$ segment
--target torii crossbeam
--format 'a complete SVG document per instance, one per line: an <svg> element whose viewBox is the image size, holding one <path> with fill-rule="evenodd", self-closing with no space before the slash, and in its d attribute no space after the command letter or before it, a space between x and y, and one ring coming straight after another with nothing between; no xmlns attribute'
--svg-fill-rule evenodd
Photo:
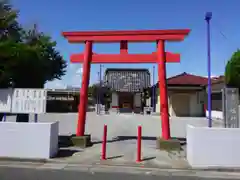
<svg viewBox="0 0 240 180"><path fill-rule="evenodd" d="M85 43L85 50L84 54L73 54L70 59L72 63L83 63L83 69L82 84L80 92L80 102L78 114L77 136L84 136L85 131L86 111L88 98L87 94L89 82L90 74L90 64L93 63L158 63L158 75L160 95L160 107L162 126L162 138L166 140L170 139L170 133L168 101L166 78L166 62L180 62L180 54L176 54L165 52L165 41L183 41L185 37L189 34L190 30L188 29L181 29L179 30L148 30L126 31L98 31L76 32L63 32L62 35L71 43ZM157 42L157 51L150 54L128 54L128 42ZM120 54L97 54L92 52L92 43L115 43L120 42Z"/></svg>

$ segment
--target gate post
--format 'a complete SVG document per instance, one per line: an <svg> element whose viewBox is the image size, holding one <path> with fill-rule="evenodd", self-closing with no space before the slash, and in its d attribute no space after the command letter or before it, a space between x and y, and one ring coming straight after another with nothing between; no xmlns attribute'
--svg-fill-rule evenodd
<svg viewBox="0 0 240 180"><path fill-rule="evenodd" d="M162 137L165 141L166 140L170 139L170 135L169 118L168 98L167 88L166 77L166 58L165 47L165 43L163 40L159 40L157 43L157 51L158 69L159 82L160 98L160 108L162 127Z"/></svg>
<svg viewBox="0 0 240 180"><path fill-rule="evenodd" d="M86 41L85 46L84 58L83 67L82 84L80 92L80 102L78 110L78 120L76 136L84 136L85 131L86 113L88 102L88 88L90 75L90 71L92 55L92 42L90 41Z"/></svg>

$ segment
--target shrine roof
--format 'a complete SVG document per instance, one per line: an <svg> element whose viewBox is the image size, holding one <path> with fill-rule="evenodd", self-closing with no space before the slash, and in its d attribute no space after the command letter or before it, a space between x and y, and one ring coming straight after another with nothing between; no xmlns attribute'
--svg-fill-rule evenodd
<svg viewBox="0 0 240 180"><path fill-rule="evenodd" d="M138 92L145 88L147 88L151 86L151 82L149 70L148 69L144 69L124 68L107 68L105 72L105 76L104 78L107 86L116 91L121 92Z"/></svg>
<svg viewBox="0 0 240 180"><path fill-rule="evenodd" d="M133 30L111 31L80 31L66 32L62 32L62 35L71 43L82 43L86 41L103 42L116 42L123 41L136 42L140 41L145 42L151 42L159 40L180 41L184 40L185 36L189 35L190 29L170 29L168 30Z"/></svg>
<svg viewBox="0 0 240 180"><path fill-rule="evenodd" d="M178 75L174 76L173 76L167 79L168 86L169 85L198 85L202 86L207 85L208 82L208 78L204 77L191 74L184 72Z"/></svg>
<svg viewBox="0 0 240 180"><path fill-rule="evenodd" d="M183 73L167 78L167 82L168 86L206 86L208 83L208 78L201 76L191 74L184 72ZM158 82L157 84L154 84L158 86Z"/></svg>
<svg viewBox="0 0 240 180"><path fill-rule="evenodd" d="M125 71L132 72L145 72L150 73L148 69L140 68L108 68L105 70L105 74L107 74L109 72L127 72Z"/></svg>

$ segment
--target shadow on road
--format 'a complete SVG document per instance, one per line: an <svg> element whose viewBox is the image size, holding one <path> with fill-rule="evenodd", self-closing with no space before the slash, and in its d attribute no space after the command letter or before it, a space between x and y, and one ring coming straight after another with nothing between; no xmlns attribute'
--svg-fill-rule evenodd
<svg viewBox="0 0 240 180"><path fill-rule="evenodd" d="M118 136L112 139L113 140L108 140L107 143L110 143L122 141L133 140L137 140L137 136ZM173 138L171 139L176 139L180 141L181 145L186 145L186 138L171 137ZM143 140L155 141L158 139L155 137L147 136L143 136L142 139ZM101 141L96 141L91 143L93 143L93 145L95 144L99 144L103 142Z"/></svg>
<svg viewBox="0 0 240 180"><path fill-rule="evenodd" d="M107 160L111 160L119 158L122 158L123 156L124 155L120 155L116 156L108 157Z"/></svg>
<svg viewBox="0 0 240 180"><path fill-rule="evenodd" d="M186 145L186 138L174 137L171 138L174 139L179 140L182 146L185 145Z"/></svg>
<svg viewBox="0 0 240 180"><path fill-rule="evenodd" d="M59 148L61 148L73 146L73 144L71 140L72 136L59 136Z"/></svg>
<svg viewBox="0 0 240 180"><path fill-rule="evenodd" d="M80 152L82 151L77 150L63 149L59 149L57 156L54 158L60 158L69 157L73 155L75 153Z"/></svg>
<svg viewBox="0 0 240 180"><path fill-rule="evenodd" d="M65 148L73 146L73 144L71 140L72 136L71 135L69 136L59 136L59 148ZM137 140L137 136L118 136L112 139L113 140L108 140L107 143L111 143L123 141L132 140ZM182 146L186 145L186 138L172 137L172 139L176 139L179 140ZM157 139L156 137L146 136L142 136L142 140L156 141ZM92 145L99 144L103 143L101 142L103 141L92 141Z"/></svg>
<svg viewBox="0 0 240 180"><path fill-rule="evenodd" d="M141 160L144 161L149 161L157 158L154 156L152 157L146 157Z"/></svg>
<svg viewBox="0 0 240 180"><path fill-rule="evenodd" d="M113 140L108 140L107 143L110 143L122 141L133 140L137 140L137 136L118 136L112 139ZM143 136L142 139L143 140L156 140L156 137ZM91 143L95 144L99 144L103 142L101 141L96 141Z"/></svg>

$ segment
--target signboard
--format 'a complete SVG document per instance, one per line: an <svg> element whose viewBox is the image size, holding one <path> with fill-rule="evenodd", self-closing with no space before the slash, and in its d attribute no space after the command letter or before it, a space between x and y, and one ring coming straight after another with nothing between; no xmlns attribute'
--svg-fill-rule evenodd
<svg viewBox="0 0 240 180"><path fill-rule="evenodd" d="M49 96L48 95L47 100L51 101L52 100L66 101L74 101L74 97L72 96Z"/></svg>
<svg viewBox="0 0 240 180"><path fill-rule="evenodd" d="M224 88L224 98L225 96L224 102L225 104L223 105L224 109L224 118L226 123L225 124L226 127L231 128L239 128L239 107L238 109L239 102L239 98L238 89L236 88Z"/></svg>
<svg viewBox="0 0 240 180"><path fill-rule="evenodd" d="M16 88L18 89L14 89L12 101L12 113L32 113L37 114L44 113L46 112L46 108L47 92L45 89L24 89Z"/></svg>
<svg viewBox="0 0 240 180"><path fill-rule="evenodd" d="M11 111L11 107L12 99L13 89L7 88L9 89L0 89L0 112L6 113L10 113Z"/></svg>

